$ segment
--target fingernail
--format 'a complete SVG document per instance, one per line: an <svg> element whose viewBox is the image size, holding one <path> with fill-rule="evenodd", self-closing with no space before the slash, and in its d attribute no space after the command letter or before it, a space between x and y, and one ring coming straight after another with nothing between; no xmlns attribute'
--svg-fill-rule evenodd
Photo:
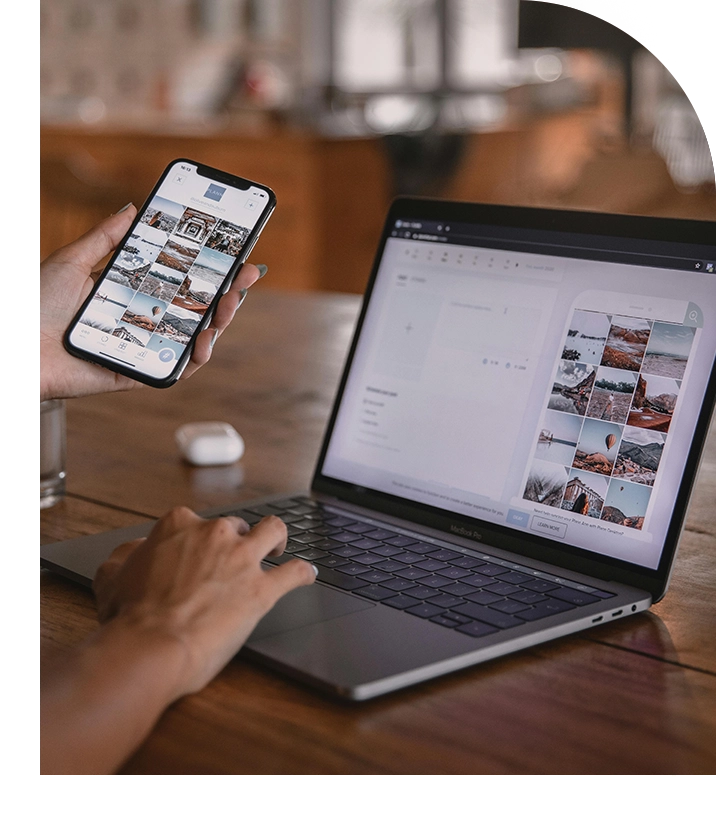
<svg viewBox="0 0 716 815"><path fill-rule="evenodd" d="M213 348L220 332L215 327L213 335L210 342L210 348L213 349Z"/></svg>
<svg viewBox="0 0 716 815"><path fill-rule="evenodd" d="M316 565L312 563L309 565L311 565L315 573L315 574L317 578L319 573L317 566L314 566Z"/></svg>
<svg viewBox="0 0 716 815"><path fill-rule="evenodd" d="M257 267L259 271L259 279L261 279L267 273L268 269L268 267L264 264L257 264Z"/></svg>
<svg viewBox="0 0 716 815"><path fill-rule="evenodd" d="M131 202L127 204L114 214L120 214L125 211L131 206L132 206L132 202Z"/></svg>

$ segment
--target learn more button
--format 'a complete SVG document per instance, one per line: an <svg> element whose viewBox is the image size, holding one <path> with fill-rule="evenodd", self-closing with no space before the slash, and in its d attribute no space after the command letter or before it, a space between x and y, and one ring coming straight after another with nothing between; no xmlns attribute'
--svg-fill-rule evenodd
<svg viewBox="0 0 716 815"><path fill-rule="evenodd" d="M561 522L555 521L537 516L534 516L531 521L530 528L542 534L560 538L565 538L568 524Z"/></svg>

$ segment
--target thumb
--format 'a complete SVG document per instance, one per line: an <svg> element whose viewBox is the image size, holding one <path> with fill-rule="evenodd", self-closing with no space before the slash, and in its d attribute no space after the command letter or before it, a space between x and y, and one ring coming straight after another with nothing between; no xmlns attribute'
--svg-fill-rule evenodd
<svg viewBox="0 0 716 815"><path fill-rule="evenodd" d="M101 621L111 616L113 612L111 605L111 589L117 575L121 570L129 557L147 538L140 538L135 540L126 542L116 547L107 560L100 565L94 577L92 587L98 606L98 610Z"/></svg>
<svg viewBox="0 0 716 815"><path fill-rule="evenodd" d="M98 224L76 240L65 247L61 251L64 256L62 260L88 269L92 268L117 246L129 229L137 211L133 204L129 205Z"/></svg>
<svg viewBox="0 0 716 815"><path fill-rule="evenodd" d="M317 574L316 569L309 562L297 558L270 569L264 573L264 578L270 586L271 607L283 596L294 589L315 582Z"/></svg>

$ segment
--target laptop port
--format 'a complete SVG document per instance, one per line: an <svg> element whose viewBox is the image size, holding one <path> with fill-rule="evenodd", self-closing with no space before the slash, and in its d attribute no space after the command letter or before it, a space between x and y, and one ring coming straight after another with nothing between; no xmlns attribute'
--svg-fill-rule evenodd
<svg viewBox="0 0 716 815"><path fill-rule="evenodd" d="M593 625L595 623L601 622L603 619L603 615L600 615L592 620Z"/></svg>
<svg viewBox="0 0 716 815"><path fill-rule="evenodd" d="M611 614L612 617L616 617L620 616L623 612L623 610L619 610Z"/></svg>

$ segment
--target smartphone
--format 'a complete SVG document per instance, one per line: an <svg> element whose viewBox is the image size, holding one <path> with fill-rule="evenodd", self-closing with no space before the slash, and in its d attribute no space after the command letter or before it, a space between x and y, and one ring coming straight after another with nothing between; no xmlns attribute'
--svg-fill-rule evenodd
<svg viewBox="0 0 716 815"><path fill-rule="evenodd" d="M170 162L64 336L65 348L74 355L154 387L164 388L177 381L190 359L196 336L209 325L220 296L226 292L244 263L276 205L276 196L268 187L184 158Z"/></svg>

